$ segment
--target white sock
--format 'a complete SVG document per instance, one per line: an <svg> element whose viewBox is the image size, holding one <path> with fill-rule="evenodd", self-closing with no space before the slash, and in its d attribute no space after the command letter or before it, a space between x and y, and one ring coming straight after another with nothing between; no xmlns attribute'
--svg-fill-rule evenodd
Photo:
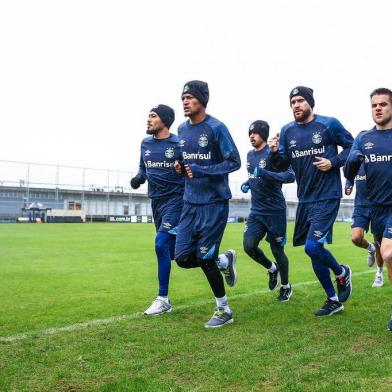
<svg viewBox="0 0 392 392"><path fill-rule="evenodd" d="M267 270L272 273L276 271L277 268L275 263L272 263L272 266Z"/></svg>
<svg viewBox="0 0 392 392"><path fill-rule="evenodd" d="M167 303L169 302L168 296L157 296L157 299L161 300Z"/></svg>
<svg viewBox="0 0 392 392"><path fill-rule="evenodd" d="M369 243L367 249L369 252L375 252L376 250L375 245L373 243Z"/></svg>
<svg viewBox="0 0 392 392"><path fill-rule="evenodd" d="M329 297L330 300L337 302L339 302L338 296L335 294L333 297Z"/></svg>
<svg viewBox="0 0 392 392"><path fill-rule="evenodd" d="M228 257L224 254L219 254L218 256L217 265L219 269L226 269L228 267L229 261Z"/></svg>
<svg viewBox="0 0 392 392"><path fill-rule="evenodd" d="M383 275L383 267L377 267L377 270L376 275Z"/></svg>
<svg viewBox="0 0 392 392"><path fill-rule="evenodd" d="M223 308L225 312L230 313L231 313L231 311L228 305L228 300L226 294L225 296L220 298L216 297L215 298L217 307L219 308Z"/></svg>
<svg viewBox="0 0 392 392"><path fill-rule="evenodd" d="M292 286L288 283L287 285L282 285L283 288L286 289L290 288Z"/></svg>

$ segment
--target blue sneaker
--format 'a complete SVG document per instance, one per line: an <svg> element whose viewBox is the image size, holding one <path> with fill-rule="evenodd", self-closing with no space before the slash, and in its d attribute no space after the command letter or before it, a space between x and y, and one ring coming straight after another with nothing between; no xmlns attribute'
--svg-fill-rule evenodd
<svg viewBox="0 0 392 392"><path fill-rule="evenodd" d="M231 249L230 249L224 253L228 259L229 260L227 268L222 271L225 277L226 282L229 286L233 287L236 284L238 275L237 273L236 266L236 260L237 256L235 250Z"/></svg>
<svg viewBox="0 0 392 392"><path fill-rule="evenodd" d="M340 312L344 310L344 308L343 304L337 301L330 300L328 297L327 299L323 305L319 310L314 313L316 317L329 316L330 316L338 312Z"/></svg>
<svg viewBox="0 0 392 392"><path fill-rule="evenodd" d="M351 295L352 291L351 275L351 270L349 266L342 266L345 270L346 273L344 277L342 277L336 278L337 288L337 292L339 300L339 302L344 302L348 300L348 299Z"/></svg>
<svg viewBox="0 0 392 392"><path fill-rule="evenodd" d="M277 269L273 272L268 271L269 280L268 284L271 291L276 289L278 287L279 281L279 269L277 264L275 264L276 268Z"/></svg>
<svg viewBox="0 0 392 392"><path fill-rule="evenodd" d="M205 328L218 328L224 326L224 325L233 323L234 320L231 312L229 313L225 312L223 308L217 308L210 320L205 324Z"/></svg>

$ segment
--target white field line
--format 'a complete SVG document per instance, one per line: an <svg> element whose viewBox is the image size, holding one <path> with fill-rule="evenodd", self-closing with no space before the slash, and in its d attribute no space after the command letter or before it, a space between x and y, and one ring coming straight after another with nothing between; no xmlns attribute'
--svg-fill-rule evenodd
<svg viewBox="0 0 392 392"><path fill-rule="evenodd" d="M85 329L91 327L106 325L110 325L123 320L128 320L144 316L142 312L137 312L135 313L111 317L104 319L99 319L58 327L50 328L38 331L21 333L8 336L0 337L0 342L9 343L20 340L58 334L65 332L71 332ZM233 294L229 295L229 299L243 298L251 296L270 292L270 289L261 289L253 292L238 294ZM189 304L180 305L175 307L175 310L179 310L192 308L211 303L211 299L199 301ZM302 282L294 284L292 288L318 284L318 280ZM355 273L352 274L355 276L374 273L374 269Z"/></svg>

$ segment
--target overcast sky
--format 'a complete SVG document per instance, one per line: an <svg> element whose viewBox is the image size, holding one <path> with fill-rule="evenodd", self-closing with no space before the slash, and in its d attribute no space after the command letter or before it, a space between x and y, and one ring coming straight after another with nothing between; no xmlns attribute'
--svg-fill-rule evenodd
<svg viewBox="0 0 392 392"><path fill-rule="evenodd" d="M268 120L274 133L292 119L288 95L293 86L304 85L313 87L316 104L314 112L338 118L355 136L360 130L372 127L369 100L370 91L379 86L392 87L391 15L392 3L387 0L374 1L242 0L203 0L188 2L180 0L105 1L4 1L0 2L0 101L1 159L137 171L140 143L145 134L147 114L155 104L164 103L175 108L176 118L172 131L184 120L180 97L184 83L193 79L202 79L210 84L210 99L208 112L226 124L238 146L243 162L250 147L247 136L248 125L256 119ZM232 178L245 178L245 165Z"/></svg>

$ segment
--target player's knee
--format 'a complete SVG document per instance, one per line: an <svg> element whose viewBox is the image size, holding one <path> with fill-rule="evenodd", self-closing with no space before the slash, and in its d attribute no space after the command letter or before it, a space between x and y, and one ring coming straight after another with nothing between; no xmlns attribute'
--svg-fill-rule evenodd
<svg viewBox="0 0 392 392"><path fill-rule="evenodd" d="M311 258L319 256L323 249L323 244L320 243L314 240L307 240L305 244L305 253Z"/></svg>
<svg viewBox="0 0 392 392"><path fill-rule="evenodd" d="M254 237L249 237L245 236L243 240L243 248L245 252L249 255L253 255L256 250L258 246L258 243Z"/></svg>
<svg viewBox="0 0 392 392"><path fill-rule="evenodd" d="M170 238L170 234L169 234L165 232L158 232L155 241L155 250L157 255L161 255L167 252L170 252L170 245L171 247Z"/></svg>
<svg viewBox="0 0 392 392"><path fill-rule="evenodd" d="M381 256L384 261L385 262L389 265L392 266L392 247L381 247L380 254L381 252Z"/></svg>
<svg viewBox="0 0 392 392"><path fill-rule="evenodd" d="M194 268L198 266L199 266L197 260L192 257L188 256L179 256L174 259L179 267L187 269Z"/></svg>
<svg viewBox="0 0 392 392"><path fill-rule="evenodd" d="M361 246L363 239L363 235L357 232L352 232L351 235L351 239L354 245L359 246Z"/></svg>

